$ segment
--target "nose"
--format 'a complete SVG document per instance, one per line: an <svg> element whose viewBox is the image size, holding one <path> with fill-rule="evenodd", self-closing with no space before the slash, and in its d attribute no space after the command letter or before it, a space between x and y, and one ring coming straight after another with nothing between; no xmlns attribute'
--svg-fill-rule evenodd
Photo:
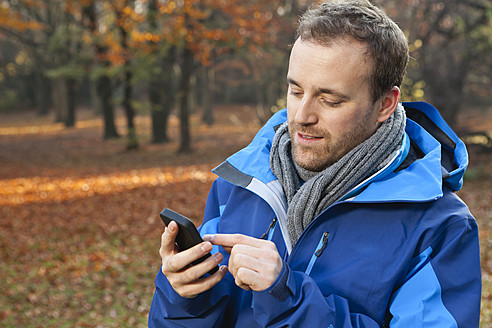
<svg viewBox="0 0 492 328"><path fill-rule="evenodd" d="M316 112L315 103L309 95L305 94L301 100L298 104L298 107L295 116L295 123L302 125L309 125L316 124L318 120L317 114Z"/></svg>

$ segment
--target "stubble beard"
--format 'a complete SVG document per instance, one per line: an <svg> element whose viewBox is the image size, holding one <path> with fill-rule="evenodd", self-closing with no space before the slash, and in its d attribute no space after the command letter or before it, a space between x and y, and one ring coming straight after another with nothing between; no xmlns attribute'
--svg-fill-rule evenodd
<svg viewBox="0 0 492 328"><path fill-rule="evenodd" d="M363 119L358 121L357 125L345 132L338 140L334 140L329 132L324 129L303 126L295 123L289 122L289 133L291 140L293 160L301 167L307 170L315 172L320 172L337 162L345 155L361 143L370 137L376 131L369 131L367 119ZM319 147L314 145L313 147L300 145L295 142L296 132L320 136L324 137L324 143Z"/></svg>

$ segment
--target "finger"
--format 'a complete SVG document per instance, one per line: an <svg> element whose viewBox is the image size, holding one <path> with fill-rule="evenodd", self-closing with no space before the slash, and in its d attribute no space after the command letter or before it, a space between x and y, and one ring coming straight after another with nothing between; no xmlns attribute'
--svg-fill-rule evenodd
<svg viewBox="0 0 492 328"><path fill-rule="evenodd" d="M241 268L246 268L259 273L263 272L270 273L272 264L261 257L257 257L257 254L252 255L241 252L237 252L236 249L239 245L234 247L229 258L229 269L232 275L236 278L237 271Z"/></svg>
<svg viewBox="0 0 492 328"><path fill-rule="evenodd" d="M256 272L246 268L243 267L238 270L236 275L235 277L235 281L236 285L243 289L248 290L257 290L258 286L257 285L258 281L260 281L260 275Z"/></svg>
<svg viewBox="0 0 492 328"><path fill-rule="evenodd" d="M256 258L262 258L273 261L277 261L278 255L278 251L274 243L270 241L261 240L259 239L251 238L255 241L255 245L253 246L245 244L236 244L233 246L222 246L227 253L232 254L233 248L237 254L240 251L250 255ZM218 241L221 241L221 237L226 235L204 235L204 240L208 240L214 244ZM249 242L250 238L245 238L246 241ZM215 236L219 237L215 240ZM237 241L241 241L238 237Z"/></svg>
<svg viewBox="0 0 492 328"><path fill-rule="evenodd" d="M203 239L211 242L212 244L222 246L225 248L227 247L231 248L238 244L241 244L253 246L258 246L256 245L261 244L266 241L264 240L248 236L241 234L215 234L213 235L203 235Z"/></svg>
<svg viewBox="0 0 492 328"><path fill-rule="evenodd" d="M175 239L178 232L179 228L176 222L172 221L171 221L165 230L161 237L161 247L160 254L161 252L161 257L174 253L175 249Z"/></svg>
<svg viewBox="0 0 492 328"><path fill-rule="evenodd" d="M254 290L262 290L272 285L278 276L282 268L283 264L278 252L270 249L260 249L245 245L239 245L241 244L234 246L229 259L229 270L236 280L239 287L243 288L243 285L247 285ZM239 272L244 269L254 272L258 275L251 281L244 280L239 277ZM254 283L253 287L250 283Z"/></svg>
<svg viewBox="0 0 492 328"><path fill-rule="evenodd" d="M258 259L247 254L241 253L236 253L233 251L229 259L229 265L231 272L231 273L241 267L245 267L255 271L260 271L265 263L262 261Z"/></svg>
<svg viewBox="0 0 492 328"><path fill-rule="evenodd" d="M247 290L249 289L255 291L262 291L270 287L273 282L269 280L264 279L262 275L257 272L250 270L246 268L240 268L237 273L235 279L235 283L240 287Z"/></svg>
<svg viewBox="0 0 492 328"><path fill-rule="evenodd" d="M236 285L242 289L243 289L247 291L251 290L251 288L246 284L242 283L238 281L235 281Z"/></svg>
<svg viewBox="0 0 492 328"><path fill-rule="evenodd" d="M197 280L192 283L185 285L181 286L175 290L183 297L188 298L192 298L210 289L216 285L216 284L222 280L227 272L227 266L223 265L218 271L211 275L202 279Z"/></svg>
<svg viewBox="0 0 492 328"><path fill-rule="evenodd" d="M276 261L279 256L276 247L273 243L270 245L267 243L262 243L259 247L241 244L235 245L231 250L230 254L233 256L236 254L244 254L256 259L260 259L268 261Z"/></svg>
<svg viewBox="0 0 492 328"><path fill-rule="evenodd" d="M212 244L209 242L203 242L184 251L179 252L173 255L163 259L163 272L175 272L183 270L193 262L204 256L212 250Z"/></svg>
<svg viewBox="0 0 492 328"><path fill-rule="evenodd" d="M231 254L233 247L223 246L223 249L229 254Z"/></svg>
<svg viewBox="0 0 492 328"><path fill-rule="evenodd" d="M204 276L208 272L221 263L223 259L223 255L220 253L216 253L205 260L195 265L189 266L179 273L174 281L175 284L186 285L194 282L198 280Z"/></svg>

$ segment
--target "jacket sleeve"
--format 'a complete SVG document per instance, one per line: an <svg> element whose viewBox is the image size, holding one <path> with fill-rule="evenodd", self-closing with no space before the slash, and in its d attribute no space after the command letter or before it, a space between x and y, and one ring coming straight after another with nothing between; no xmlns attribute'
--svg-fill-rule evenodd
<svg viewBox="0 0 492 328"><path fill-rule="evenodd" d="M155 281L156 287L149 315L148 326L152 328L163 327L214 327L219 326L226 311L229 297L226 288L226 283L220 283L210 290L200 294L196 297L191 299L181 297L170 285L163 273L159 272Z"/></svg>
<svg viewBox="0 0 492 328"><path fill-rule="evenodd" d="M481 292L481 275L478 230L475 219L469 215L452 222L440 231L433 242L414 259L414 265L407 275L405 283L395 292L390 303L390 311L393 316L390 327L394 328L407 327L479 327Z"/></svg>
<svg viewBox="0 0 492 328"><path fill-rule="evenodd" d="M389 302L389 310L391 314L384 323L379 323L365 315L351 312L348 300L336 295L324 296L311 277L301 272L291 271L286 262L279 277L272 287L262 292L254 292L253 300L256 320L264 327L303 327L312 326L314 322L317 327L341 328L358 327L373 327L388 326L394 328L410 327L417 328L478 327L479 323L481 280L477 226L473 217L457 220L439 231L436 238L428 248L414 258L404 284L394 292Z"/></svg>
<svg viewBox="0 0 492 328"><path fill-rule="evenodd" d="M348 300L336 295L324 296L314 280L308 275L302 272L292 271L285 262L283 268L276 282L269 289L259 292L253 292L253 305L255 318L262 327L325 327L329 328L354 327L376 328L381 326L376 321L365 315L356 313L351 313Z"/></svg>
<svg viewBox="0 0 492 328"><path fill-rule="evenodd" d="M156 287L148 318L148 326L152 328L163 327L215 327L219 326L226 312L226 309L231 297L230 292L230 282L225 279L211 289L191 299L182 297L174 290L160 269L154 282ZM217 223L220 214L217 201L215 194L215 182L207 200L204 222L199 230L206 226L206 230ZM208 231L201 231L202 235ZM212 249L212 254L216 251Z"/></svg>

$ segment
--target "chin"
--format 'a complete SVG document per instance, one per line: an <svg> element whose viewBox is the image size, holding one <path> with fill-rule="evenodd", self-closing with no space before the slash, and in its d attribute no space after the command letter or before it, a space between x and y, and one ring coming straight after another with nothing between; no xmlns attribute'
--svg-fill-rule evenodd
<svg viewBox="0 0 492 328"><path fill-rule="evenodd" d="M296 160L297 165L306 170L314 172L320 172L323 170L327 167L326 164L322 163L321 163L316 159L314 159L310 161Z"/></svg>

